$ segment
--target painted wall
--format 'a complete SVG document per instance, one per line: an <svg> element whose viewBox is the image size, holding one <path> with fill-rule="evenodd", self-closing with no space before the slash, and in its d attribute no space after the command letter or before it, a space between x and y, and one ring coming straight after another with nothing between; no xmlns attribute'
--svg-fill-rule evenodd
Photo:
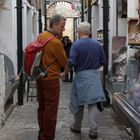
<svg viewBox="0 0 140 140"><path fill-rule="evenodd" d="M15 57L15 51L16 51L13 47L14 42L13 37L13 25L12 21L13 22L11 14L12 14L12 2L13 1L5 0L4 7L6 8L0 9L0 27L2 27L0 31L0 53L5 54L14 62L15 58L14 55ZM0 55L0 70L1 76L0 74L1 79L0 90L0 127L1 125L2 124L5 117L4 110L4 101L6 93L5 92L5 86L7 75L6 76L6 71L4 71L4 55Z"/></svg>
<svg viewBox="0 0 140 140"><path fill-rule="evenodd" d="M5 79L4 64L4 55L0 54L0 75L1 79L0 86L0 128L2 125L3 121L5 117L4 112L4 100L5 94L4 96L5 87L5 83L4 79Z"/></svg>
<svg viewBox="0 0 140 140"><path fill-rule="evenodd" d="M65 31L63 32L63 36L69 36L72 41L73 41L73 30L74 32L73 25L73 18L67 18L66 22Z"/></svg>
<svg viewBox="0 0 140 140"><path fill-rule="evenodd" d="M99 24L99 10L98 6L94 5L96 6L93 5L92 10L92 18L93 16L92 21L92 36L95 38L97 38L97 30L100 29Z"/></svg>
<svg viewBox="0 0 140 140"><path fill-rule="evenodd" d="M14 51L12 47L13 43L13 35L12 37L13 33L12 35L13 30L12 17L11 15L12 11L12 1L6 0L5 0L5 4L3 5L8 9L1 9L0 12L0 27L2 27L0 31L0 43L1 49L0 51L8 56L13 60L14 60L14 55L15 49Z"/></svg>
<svg viewBox="0 0 140 140"><path fill-rule="evenodd" d="M18 0L5 0L4 6L3 7L5 8L0 8L0 27L2 27L0 31L0 53L5 54L4 55L2 55L0 54L0 75L1 79L0 86L0 127L1 125L5 119L6 116L5 115L4 108L5 100L7 96L7 92L10 90L10 86L8 86L7 81L8 78L11 78L11 74L10 76L9 73L12 73L12 76L16 76L17 74L17 29L17 20L16 2ZM38 33L38 13L36 9L27 2L27 0L23 0L22 3L23 9L22 13L23 13L23 38L23 50L27 44L32 41L37 37ZM8 58L11 65L12 65L11 70L10 69L5 71L4 66L9 63L8 62L4 63L4 58L3 56L9 57ZM14 103L12 104L16 104L17 102L17 92L15 92L14 97ZM13 70L12 68L13 66Z"/></svg>
<svg viewBox="0 0 140 140"><path fill-rule="evenodd" d="M137 13L136 9L137 3L138 0L128 0L128 18L131 17L137 17Z"/></svg>
<svg viewBox="0 0 140 140"><path fill-rule="evenodd" d="M102 9L103 5L103 1L101 0L98 1L99 9L99 16L98 14L99 18L99 29L103 29L103 7Z"/></svg>

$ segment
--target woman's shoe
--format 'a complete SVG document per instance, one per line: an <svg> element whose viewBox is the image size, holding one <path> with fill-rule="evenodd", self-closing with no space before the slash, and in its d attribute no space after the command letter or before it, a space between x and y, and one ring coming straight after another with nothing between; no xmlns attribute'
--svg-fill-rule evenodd
<svg viewBox="0 0 140 140"><path fill-rule="evenodd" d="M72 82L74 80L69 79L71 80L68 80L68 82Z"/></svg>
<svg viewBox="0 0 140 140"><path fill-rule="evenodd" d="M64 82L69 82L68 79L63 79L65 80L61 80Z"/></svg>
<svg viewBox="0 0 140 140"><path fill-rule="evenodd" d="M96 131L92 131L92 129L89 133L89 137L92 139L97 139L98 136Z"/></svg>
<svg viewBox="0 0 140 140"><path fill-rule="evenodd" d="M73 124L73 125L70 126L70 130L75 133L81 133L81 129Z"/></svg>

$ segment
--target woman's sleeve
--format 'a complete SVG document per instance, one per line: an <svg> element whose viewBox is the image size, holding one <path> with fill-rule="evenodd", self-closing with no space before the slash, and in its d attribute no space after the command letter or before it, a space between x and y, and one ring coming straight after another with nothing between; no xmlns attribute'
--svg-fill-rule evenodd
<svg viewBox="0 0 140 140"><path fill-rule="evenodd" d="M62 44L58 42L59 43L54 43L53 46L54 44L54 49L53 49L55 57L56 58L58 62L61 67L65 67L67 62L67 59L66 54L64 48Z"/></svg>

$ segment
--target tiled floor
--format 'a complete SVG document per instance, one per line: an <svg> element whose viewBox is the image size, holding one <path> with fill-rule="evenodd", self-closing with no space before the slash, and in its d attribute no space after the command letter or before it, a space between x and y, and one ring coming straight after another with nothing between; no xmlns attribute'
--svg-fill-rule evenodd
<svg viewBox="0 0 140 140"><path fill-rule="evenodd" d="M36 99L32 101L25 102L24 106L19 106L15 107L15 108L10 116L6 122L3 128L0 129L0 140L37 140L38 131L37 116L36 111L37 113L37 103ZM69 95L72 83L61 82L61 94L59 107L58 118L57 126L56 131L56 136L55 140L91 140L88 136L89 128L87 117L87 109L85 109L85 114L82 126L82 133L80 134L75 134L70 131L69 128L73 120L73 117L69 110L68 106L69 104ZM99 128L98 129L98 136L97 140L132 140L126 131L126 127L119 122L118 117L112 109L111 107L109 108L105 108L105 109L98 117Z"/></svg>

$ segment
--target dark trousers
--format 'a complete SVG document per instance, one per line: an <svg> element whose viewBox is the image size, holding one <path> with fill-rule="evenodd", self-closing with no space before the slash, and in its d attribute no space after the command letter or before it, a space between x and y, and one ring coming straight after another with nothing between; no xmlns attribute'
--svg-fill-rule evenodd
<svg viewBox="0 0 140 140"><path fill-rule="evenodd" d="M73 80L73 70L72 67L68 75L69 79L69 80Z"/></svg>
<svg viewBox="0 0 140 140"><path fill-rule="evenodd" d="M37 94L39 107L38 108L38 117L39 131L38 140L53 140L55 135L55 131L57 119L58 104L59 100L60 88L59 81L58 79L56 80L38 80L37 83Z"/></svg>
<svg viewBox="0 0 140 140"><path fill-rule="evenodd" d="M71 68L70 72L65 76L65 80L73 80L73 69Z"/></svg>

